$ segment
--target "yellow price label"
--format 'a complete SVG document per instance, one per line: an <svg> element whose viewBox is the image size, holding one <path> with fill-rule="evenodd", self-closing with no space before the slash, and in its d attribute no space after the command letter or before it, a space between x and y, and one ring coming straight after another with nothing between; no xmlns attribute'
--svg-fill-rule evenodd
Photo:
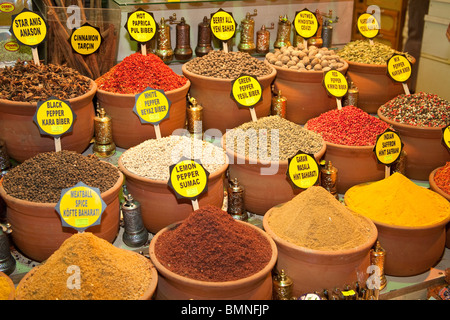
<svg viewBox="0 0 450 320"><path fill-rule="evenodd" d="M86 24L77 29L74 29L71 35L70 39L70 43L74 51L82 55L89 55L95 53L99 49L102 42L102 37L98 28Z"/></svg>
<svg viewBox="0 0 450 320"><path fill-rule="evenodd" d="M399 159L402 150L403 144L399 135L395 132L389 129L383 133L378 136L376 142L374 150L378 161L385 165L389 165L393 163Z"/></svg>
<svg viewBox="0 0 450 320"><path fill-rule="evenodd" d="M221 9L215 13L211 15L210 24L211 30L215 37L222 41L226 41L232 38L236 31L236 23L231 13L224 11Z"/></svg>
<svg viewBox="0 0 450 320"><path fill-rule="evenodd" d="M4 49L7 51L14 52L19 50L20 48L19 44L15 41L8 41L8 42L4 44Z"/></svg>
<svg viewBox="0 0 450 320"><path fill-rule="evenodd" d="M444 128L443 129L443 133L442 138L443 136L443 141L447 148L450 150L450 125L448 125Z"/></svg>
<svg viewBox="0 0 450 320"><path fill-rule="evenodd" d="M74 121L76 117L71 108L69 102L60 100L55 98L51 98L43 102L38 102L36 112L34 116L34 121L38 126L42 134L49 135L54 137L58 137L72 130Z"/></svg>
<svg viewBox="0 0 450 320"><path fill-rule="evenodd" d="M346 77L340 72L336 70L329 70L324 74L324 78L323 83L325 88L329 94L337 98L340 98L346 95L348 90L348 83Z"/></svg>
<svg viewBox="0 0 450 320"><path fill-rule="evenodd" d="M368 13L364 13L358 17L357 23L357 27L360 33L366 38L371 39L375 38L378 34L380 29L380 27L379 23L373 15Z"/></svg>
<svg viewBox="0 0 450 320"><path fill-rule="evenodd" d="M0 12L9 13L14 11L15 9L15 7L13 3L5 2L0 4Z"/></svg>
<svg viewBox="0 0 450 320"><path fill-rule="evenodd" d="M192 159L182 159L176 164L170 166L170 176L168 184L174 191L177 198L187 198L193 200L197 198L201 194L207 191L207 187L209 172L198 162Z"/></svg>
<svg viewBox="0 0 450 320"><path fill-rule="evenodd" d="M10 30L11 32L19 43L25 45L32 47L36 47L45 40L47 33L47 25L45 21L41 15L32 11L25 9L17 15L12 15L12 22Z"/></svg>
<svg viewBox="0 0 450 320"><path fill-rule="evenodd" d="M141 120L142 123L147 123L158 124L169 116L169 110L172 102L168 99L163 90L162 90L148 88L139 94L135 95L135 104L133 110L138 116Z"/></svg>
<svg viewBox="0 0 450 320"><path fill-rule="evenodd" d="M308 39L316 35L319 27L319 23L315 13L314 13L307 9L303 9L302 11L296 13L294 21L294 26L296 31L298 35L305 39Z"/></svg>
<svg viewBox="0 0 450 320"><path fill-rule="evenodd" d="M244 107L252 107L262 100L262 87L257 78L247 75L242 75L235 79L232 83L232 90L231 94L234 99L236 103Z"/></svg>
<svg viewBox="0 0 450 320"><path fill-rule="evenodd" d="M99 189L88 186L81 181L71 188L67 188L62 190L60 199L56 206L56 210L61 217L63 226L75 228L81 232L91 226L100 224L102 214L106 208L106 204L101 197Z"/></svg>
<svg viewBox="0 0 450 320"><path fill-rule="evenodd" d="M288 163L288 167L287 174L289 178L295 187L303 189L306 189L314 185L318 182L319 176L319 166L313 155L298 152L295 156L289 159Z"/></svg>
<svg viewBox="0 0 450 320"><path fill-rule="evenodd" d="M388 59L387 64L387 68L389 76L395 81L400 82L405 82L411 77L412 71L411 63L410 62L405 55L398 54L394 54L391 58Z"/></svg>
<svg viewBox="0 0 450 320"><path fill-rule="evenodd" d="M156 23L152 13L146 11L142 9L137 10L128 14L128 18L125 27L129 34L132 39L140 43L145 43L153 39L156 33L157 29Z"/></svg>

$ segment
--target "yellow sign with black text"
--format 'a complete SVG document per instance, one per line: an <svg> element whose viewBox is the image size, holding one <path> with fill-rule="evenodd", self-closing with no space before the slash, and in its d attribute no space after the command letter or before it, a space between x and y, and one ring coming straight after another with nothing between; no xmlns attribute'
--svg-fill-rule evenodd
<svg viewBox="0 0 450 320"><path fill-rule="evenodd" d="M31 11L25 8L18 14L12 16L12 21L10 31L14 36L19 43L33 48L37 47L41 43L46 39L47 33L47 25L43 17L39 14Z"/></svg>
<svg viewBox="0 0 450 320"><path fill-rule="evenodd" d="M246 107L253 107L262 100L262 87L258 80L254 77L249 75L240 75L237 79L233 80L232 85L232 90L231 95L234 100L241 106Z"/></svg>
<svg viewBox="0 0 450 320"><path fill-rule="evenodd" d="M222 41L227 41L232 38L235 34L237 25L234 19L232 14L221 9L218 10L218 11L211 15L210 24L211 30L215 37Z"/></svg>
<svg viewBox="0 0 450 320"><path fill-rule="evenodd" d="M140 43L143 44L153 39L156 33L157 29L156 23L152 13L146 11L142 9L139 9L133 12L128 13L128 18L125 27L131 39Z"/></svg>
<svg viewBox="0 0 450 320"><path fill-rule="evenodd" d="M326 90L330 95L337 98L341 98L345 96L347 94L348 88L348 83L346 78L340 71L334 70L329 70L324 74L324 78L323 83Z"/></svg>
<svg viewBox="0 0 450 320"><path fill-rule="evenodd" d="M184 158L169 168L170 172L170 177L168 183L175 193L177 198L187 198L193 200L195 200L198 196L207 191L207 188L209 173L200 163L192 159L188 159Z"/></svg>
<svg viewBox="0 0 450 320"><path fill-rule="evenodd" d="M169 117L169 110L172 102L168 99L163 90L162 90L148 88L135 96L135 104L133 110L138 116L142 123L151 123L155 125L160 123L163 120Z"/></svg>
<svg viewBox="0 0 450 320"><path fill-rule="evenodd" d="M55 137L59 137L71 131L76 117L72 110L69 102L60 100L52 97L45 101L37 103L37 109L33 119L40 129L41 134L48 135Z"/></svg>
<svg viewBox="0 0 450 320"><path fill-rule="evenodd" d="M412 67L410 62L405 55L399 54L395 54L390 58L389 58L387 62L387 66L388 74L394 81L403 83L407 81L411 77L412 71Z"/></svg>
<svg viewBox="0 0 450 320"><path fill-rule="evenodd" d="M373 15L368 13L364 13L358 17L357 23L357 27L362 36L366 38L371 39L375 38L378 34L380 29L380 27L379 23Z"/></svg>
<svg viewBox="0 0 450 320"><path fill-rule="evenodd" d="M89 55L94 53L100 48L102 41L102 37L99 29L90 25L86 24L78 28L73 30L70 39L70 43L74 51L82 55Z"/></svg>
<svg viewBox="0 0 450 320"><path fill-rule="evenodd" d="M403 146L400 136L395 132L389 129L378 136L375 144L374 151L377 159L380 163L388 166L392 164L399 159Z"/></svg>
<svg viewBox="0 0 450 320"><path fill-rule="evenodd" d="M288 160L288 166L287 175L295 187L303 189L306 189L314 185L316 185L319 179L319 166L313 155L308 154L299 152L297 154Z"/></svg>
<svg viewBox="0 0 450 320"><path fill-rule="evenodd" d="M314 13L307 9L303 9L301 12L297 12L293 23L296 31L299 36L305 39L308 39L315 36L319 28L319 23L317 17Z"/></svg>

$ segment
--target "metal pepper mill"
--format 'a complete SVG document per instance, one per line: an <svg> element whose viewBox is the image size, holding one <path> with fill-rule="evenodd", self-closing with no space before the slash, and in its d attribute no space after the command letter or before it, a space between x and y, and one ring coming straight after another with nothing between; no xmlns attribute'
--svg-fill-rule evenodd
<svg viewBox="0 0 450 320"><path fill-rule="evenodd" d="M148 238L148 233L143 224L140 203L133 199L132 195L124 191L124 196L125 200L121 207L124 221L124 226L123 241L127 246L132 247L141 247L147 242Z"/></svg>
<svg viewBox="0 0 450 320"><path fill-rule="evenodd" d="M255 21L251 18L257 15L257 9L254 9L254 14L246 13L246 18L241 21L240 28L241 33L240 42L238 45L238 50L244 52L251 54L255 53L256 49L256 45L254 39L254 31Z"/></svg>
<svg viewBox="0 0 450 320"><path fill-rule="evenodd" d="M188 93L188 97L190 104L187 109L187 127L189 132L195 136L201 136L203 132L202 126L203 114L203 106L199 105L197 101L194 97L190 97Z"/></svg>
<svg viewBox="0 0 450 320"><path fill-rule="evenodd" d="M274 29L274 23L272 22L270 27L266 27L265 25L262 25L261 29L257 31L256 36L256 52L258 53L262 53L264 54L269 52L270 48L270 34L269 29Z"/></svg>
<svg viewBox="0 0 450 320"><path fill-rule="evenodd" d="M198 24L198 41L197 45L195 49L195 53L197 57L201 57L207 54L211 51L213 50L212 45L212 33L207 16L204 16L203 21Z"/></svg>
<svg viewBox="0 0 450 320"><path fill-rule="evenodd" d="M380 286L377 290L381 290L386 287L387 282L384 269L385 265L386 252L385 252L384 248L382 248L379 241L377 240L375 245L370 251L370 264L373 265L377 266L379 268Z"/></svg>
<svg viewBox="0 0 450 320"><path fill-rule="evenodd" d="M95 137L93 147L93 151L96 156L101 157L109 157L115 154L116 150L116 146L113 141L112 134L112 126L111 119L106 113L105 109L100 107L97 111L97 115L94 119L94 127Z"/></svg>
<svg viewBox="0 0 450 320"><path fill-rule="evenodd" d="M333 166L331 162L332 161L325 161L324 165L322 167L321 165L320 174L320 180L321 186L329 192L338 200L339 200L339 196L337 192L337 181L338 169Z"/></svg>
<svg viewBox="0 0 450 320"><path fill-rule="evenodd" d="M193 51L190 45L190 25L186 23L185 19L186 18L182 17L180 22L176 26L176 45L174 53L176 59L183 61L189 60L193 56Z"/></svg>
<svg viewBox="0 0 450 320"><path fill-rule="evenodd" d="M319 9L317 9L316 8L315 13L318 23L318 28L317 32L315 36L308 39L307 41L308 45L312 45L317 47L320 48L323 46L323 40L321 36L322 35L323 19L322 14L321 14Z"/></svg>
<svg viewBox="0 0 450 320"><path fill-rule="evenodd" d="M281 90L278 90L278 93L272 97L271 106L271 114L280 116L282 118L286 118L286 116L287 98L283 96L282 95Z"/></svg>
<svg viewBox="0 0 450 320"><path fill-rule="evenodd" d="M277 33L277 38L275 42L274 43L274 48L279 49L282 47L287 46L291 46L290 38L291 30L291 22L288 20L287 15L283 15L285 16L279 16L279 19Z"/></svg>
<svg viewBox="0 0 450 320"><path fill-rule="evenodd" d="M10 246L8 236L12 231L11 226L8 222L7 224L0 224L0 271L8 275L14 272L16 265L16 261L12 255L10 251Z"/></svg>
<svg viewBox="0 0 450 320"><path fill-rule="evenodd" d="M278 274L273 277L273 295L272 299L275 300L290 300L292 297L292 293L293 281L286 275L284 270L282 269Z"/></svg>
<svg viewBox="0 0 450 320"><path fill-rule="evenodd" d="M229 185L227 190L228 200L228 204L227 211L234 219L244 221L248 221L248 216L247 212L245 208L244 195L244 187L240 185L238 179L234 177L234 180L229 182Z"/></svg>
<svg viewBox="0 0 450 320"><path fill-rule="evenodd" d="M358 106L359 90L352 81L351 83L350 81L350 86L348 90L347 94L344 100L344 106L347 106L352 105L356 107Z"/></svg>
<svg viewBox="0 0 450 320"><path fill-rule="evenodd" d="M336 17L334 21L332 18L332 10L329 10L329 11L328 15L324 15L322 16L326 18L323 23L322 33L323 47L331 48L332 44L332 40L333 28L332 24L338 22L339 17Z"/></svg>
<svg viewBox="0 0 450 320"><path fill-rule="evenodd" d="M159 57L165 62L170 62L173 58L174 52L171 45L170 26L165 20L164 18L161 18L160 24L158 25L157 38L157 48L155 54ZM174 18L170 17L169 20Z"/></svg>

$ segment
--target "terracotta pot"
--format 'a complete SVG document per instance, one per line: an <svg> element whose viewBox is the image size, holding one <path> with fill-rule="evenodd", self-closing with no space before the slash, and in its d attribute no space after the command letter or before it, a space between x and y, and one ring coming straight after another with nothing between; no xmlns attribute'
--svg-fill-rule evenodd
<svg viewBox="0 0 450 320"><path fill-rule="evenodd" d="M151 300L155 292L157 286L158 280L158 274L156 269L150 261L148 261L150 270L151 270L151 280L146 290L143 294L138 300ZM33 268L20 280L16 290L17 294L16 296L16 300L26 300L22 297L21 290L27 285L27 281L30 277L34 276L33 275L39 267L40 266L37 266ZM125 250L127 249L122 249ZM139 253L134 253L137 254Z"/></svg>
<svg viewBox="0 0 450 320"><path fill-rule="evenodd" d="M326 289L333 289L337 287L342 287L357 281L364 283L368 276L367 269L370 264L370 251L377 239L377 230L374 224L368 218L367 221L371 227L369 240L357 247L352 249L332 251L327 251L315 250L293 244L283 239L275 234L268 224L268 220L273 212L271 208L265 215L263 219L263 228L276 243L278 250L277 270L284 269L285 273L293 280L293 295L298 297L303 294Z"/></svg>
<svg viewBox="0 0 450 320"><path fill-rule="evenodd" d="M173 191L168 185L168 181L154 180L137 175L129 171L123 164L121 155L118 161L119 168L125 176L127 189L134 199L140 203L143 222L146 229L153 234L173 223L187 218L192 211L192 202L188 199L177 199ZM219 207L222 207L224 196L224 186L223 181L225 173L228 167L228 162L218 170L210 173L207 186L208 190L198 198L199 207L209 204Z"/></svg>
<svg viewBox="0 0 450 320"><path fill-rule="evenodd" d="M7 218L13 230L11 234L15 247L19 250L26 256L35 261L41 262L45 260L59 248L64 241L78 231L69 227L62 227L61 218L55 209L57 203L39 203L18 199L7 194L0 181L0 195L5 201L7 205ZM114 186L100 195L107 206L101 217L101 224L88 228L87 231L91 232L95 235L112 243L116 237L119 230L119 223L120 219L119 214L119 193L121 189L124 177L120 171L120 176Z"/></svg>
<svg viewBox="0 0 450 320"><path fill-rule="evenodd" d="M156 138L155 126L149 123L143 124L133 110L135 103L135 94L120 94L108 92L100 89L96 91L99 105L105 109L107 115L111 116L112 134L113 140L116 145L121 148L127 149L149 139ZM159 126L162 137L169 136L177 129L184 128L186 120L186 98L190 85L189 80L184 86L177 89L165 92L166 97L172 102L169 111L169 117L161 122Z"/></svg>
<svg viewBox="0 0 450 320"><path fill-rule="evenodd" d="M336 97L329 96L323 84L324 71L307 71L301 72L275 66L277 74L274 84L276 90L281 90L282 94L287 99L286 114L286 119L298 124L305 124L308 120L337 107ZM345 74L349 65L344 61L344 67L337 70Z"/></svg>
<svg viewBox="0 0 450 320"><path fill-rule="evenodd" d="M16 291L15 286L13 282L9 276L4 273L0 271L0 277L6 279L7 283L8 283L10 288L10 292L8 297L7 300L15 300L15 293Z"/></svg>
<svg viewBox="0 0 450 320"><path fill-rule="evenodd" d="M353 82L359 91L358 100L358 107L368 113L375 114L380 106L397 96L405 93L404 89L401 83L396 82L390 78L387 72L387 64L383 65L366 64L348 61L348 69L347 73L349 80ZM413 59L412 64L415 64L415 59Z"/></svg>
<svg viewBox="0 0 450 320"><path fill-rule="evenodd" d="M230 180L237 178L239 182L244 188L244 201L246 210L254 214L263 215L271 208L281 203L289 201L302 191L302 189L294 188L286 174L288 167L288 161L271 161L267 163L238 154L232 150L226 149L226 134L222 136L221 143L229 158L229 176ZM326 146L324 143L322 149L314 155L315 159L319 162L326 150Z"/></svg>
<svg viewBox="0 0 450 320"><path fill-rule="evenodd" d="M249 108L238 107L236 103L231 97L232 79L221 79L204 76L192 73L186 69L185 63L182 67L182 72L191 82L190 95L196 99L203 108L203 114L202 127L204 131L211 129L219 129L221 133L225 133L227 129L232 129L244 123L252 120ZM263 89L262 100L253 107L258 118L268 116L271 111L271 100L272 96L271 85L277 73L272 67L272 73L268 75L257 78Z"/></svg>
<svg viewBox="0 0 450 320"><path fill-rule="evenodd" d="M436 168L430 173L429 178L430 189L436 192L441 195L449 201L450 201L450 195L438 187L434 180L434 177L437 170L441 168ZM449 248L450 248L450 222L446 227L446 247Z"/></svg>
<svg viewBox="0 0 450 320"><path fill-rule="evenodd" d="M450 161L450 152L444 145L442 142L442 128L436 127L429 127L415 126L404 124L391 120L384 116L378 111L379 118L392 126L394 130L398 132L402 140L406 154L405 174L408 178L423 181L427 181L431 172L436 168L443 165L448 161Z"/></svg>
<svg viewBox="0 0 450 320"><path fill-rule="evenodd" d="M242 221L236 220L239 223L245 223L249 228L253 228L263 235L269 241L272 251L272 256L268 264L261 270L251 276L234 281L216 282L200 281L181 276L169 270L158 261L155 252L155 244L161 234L172 228L175 228L179 223L173 224L159 231L152 239L150 243L149 252L150 258L155 266L159 273L159 281L155 296L155 300L186 300L190 299L197 300L270 300L272 297L272 281L271 272L277 260L277 247L270 237L257 227Z"/></svg>
<svg viewBox="0 0 450 320"><path fill-rule="evenodd" d="M55 151L55 143L53 137L41 135L37 125L32 121L37 108L37 103L22 102L18 102L0 99L0 138L5 141L9 156L18 162L22 162L40 153L45 152ZM93 99L97 89L95 82L91 80L91 88L89 92L76 98L68 100L74 113L76 114L72 132L66 134L61 137L61 145L63 150L75 151L81 153L87 149L94 134L94 110Z"/></svg>

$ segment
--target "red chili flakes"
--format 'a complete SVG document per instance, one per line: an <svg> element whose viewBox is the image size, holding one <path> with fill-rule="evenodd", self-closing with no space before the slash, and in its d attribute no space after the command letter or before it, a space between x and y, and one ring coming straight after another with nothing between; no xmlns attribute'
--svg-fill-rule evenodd
<svg viewBox="0 0 450 320"><path fill-rule="evenodd" d="M446 162L446 165L442 167L437 170L434 176L434 181L439 188L443 191L448 194L450 194L450 162Z"/></svg>

